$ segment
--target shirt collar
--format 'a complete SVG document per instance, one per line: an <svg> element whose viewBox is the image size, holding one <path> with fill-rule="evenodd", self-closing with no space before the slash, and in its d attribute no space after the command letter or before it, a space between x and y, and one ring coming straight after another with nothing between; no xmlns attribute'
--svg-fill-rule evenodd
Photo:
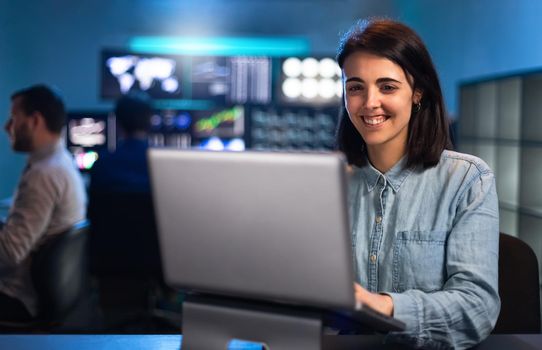
<svg viewBox="0 0 542 350"><path fill-rule="evenodd" d="M406 167L407 160L407 156L405 155L389 170L384 174L372 166L368 160L367 165L361 168L361 172L366 182L368 190L371 191L375 188L378 182L381 178L385 179L396 193L400 188L405 179L409 176L413 169Z"/></svg>

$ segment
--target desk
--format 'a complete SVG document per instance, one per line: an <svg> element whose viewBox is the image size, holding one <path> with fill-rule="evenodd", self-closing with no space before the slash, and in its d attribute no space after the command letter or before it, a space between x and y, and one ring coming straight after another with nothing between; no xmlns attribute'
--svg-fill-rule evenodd
<svg viewBox="0 0 542 350"><path fill-rule="evenodd" d="M21 350L55 350L59 349L66 350L93 350L97 349L108 350L150 350L179 350L181 335L0 335L0 349ZM474 349L479 350L529 350L542 349L542 334L536 335L493 335ZM323 336L323 348L329 350L397 349L398 345L382 345L380 336ZM237 343L229 349L234 350L255 350L255 346Z"/></svg>

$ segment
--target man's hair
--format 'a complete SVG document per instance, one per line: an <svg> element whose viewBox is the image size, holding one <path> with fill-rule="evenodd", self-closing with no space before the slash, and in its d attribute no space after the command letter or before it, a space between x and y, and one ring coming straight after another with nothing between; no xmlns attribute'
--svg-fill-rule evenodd
<svg viewBox="0 0 542 350"><path fill-rule="evenodd" d="M146 93L140 92L132 92L117 100L116 106L114 111L118 122L127 134L131 134L138 131L148 131L150 127L150 119L153 113L152 102L151 98Z"/></svg>
<svg viewBox="0 0 542 350"><path fill-rule="evenodd" d="M343 37L340 42L336 57L338 64L343 69L346 58L356 52L367 52L390 60L402 68L406 76L411 76L413 81L412 91L420 90L422 94L419 107L413 108L408 127L407 156L407 167L421 165L425 168L433 166L437 164L444 149L451 149L448 124L439 80L428 50L415 32L404 24L386 19L375 19L357 22ZM359 166L365 165L367 161L367 155L366 144L348 116L343 99L343 111L337 130L337 143L338 149L345 153L349 163Z"/></svg>
<svg viewBox="0 0 542 350"><path fill-rule="evenodd" d="M11 101L15 100L16 98L20 98L21 103L20 105L25 114L30 114L36 112L41 113L45 120L46 126L49 131L53 133L60 133L66 122L66 115L64 103L60 94L57 90L42 84L39 84L17 91L11 95Z"/></svg>

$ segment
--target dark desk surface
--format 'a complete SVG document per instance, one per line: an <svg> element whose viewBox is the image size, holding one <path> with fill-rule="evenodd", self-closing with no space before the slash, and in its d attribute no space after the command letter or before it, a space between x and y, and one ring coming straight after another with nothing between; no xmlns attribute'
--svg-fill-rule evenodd
<svg viewBox="0 0 542 350"><path fill-rule="evenodd" d="M93 350L97 349L110 350L128 349L133 350L179 350L181 335L0 335L0 349L21 350L51 350L55 349L70 350ZM542 334L538 335L492 335L475 349L479 350L529 350L542 349ZM397 345L382 345L380 336L323 336L323 349L336 350L388 349L398 349ZM256 350L255 345L238 343L232 344L229 349L234 350Z"/></svg>

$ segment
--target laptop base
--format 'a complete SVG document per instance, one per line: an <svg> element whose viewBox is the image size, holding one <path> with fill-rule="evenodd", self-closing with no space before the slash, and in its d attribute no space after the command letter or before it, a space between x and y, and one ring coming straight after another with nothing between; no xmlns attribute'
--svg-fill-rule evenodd
<svg viewBox="0 0 542 350"><path fill-rule="evenodd" d="M220 350L227 349L229 342L233 339L262 343L265 349L279 350L294 349L321 349L322 325L321 316L316 313L298 313L278 312L268 309L246 307L240 308L236 305L231 305L226 301L216 300L210 301L187 300L183 304L183 331L182 348L193 350Z"/></svg>

